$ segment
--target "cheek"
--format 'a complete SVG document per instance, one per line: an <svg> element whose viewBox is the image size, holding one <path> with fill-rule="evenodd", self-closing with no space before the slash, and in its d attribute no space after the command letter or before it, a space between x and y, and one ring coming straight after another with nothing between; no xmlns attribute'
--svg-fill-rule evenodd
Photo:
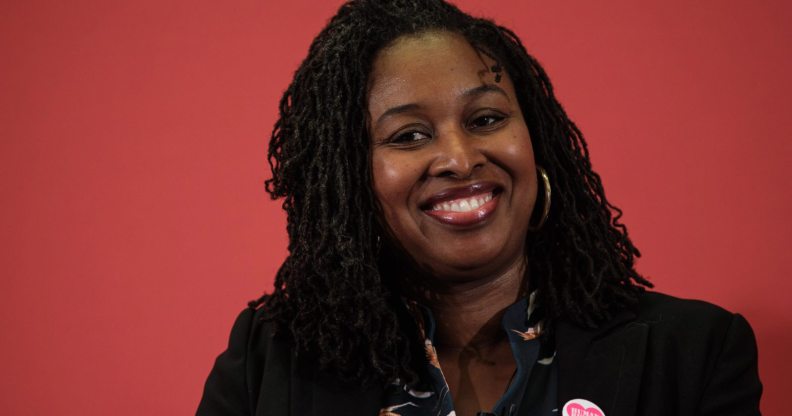
<svg viewBox="0 0 792 416"><path fill-rule="evenodd" d="M529 138L520 138L519 139L511 141L503 150L506 157L511 161L513 166L519 166L523 169L531 169L535 166L533 149Z"/></svg>
<svg viewBox="0 0 792 416"><path fill-rule="evenodd" d="M411 201L411 191L419 181L421 172L417 164L408 157L398 157L386 151L379 152L375 151L372 157L372 166L373 184L376 197L390 226L394 226L393 218L402 215L409 214Z"/></svg>
<svg viewBox="0 0 792 416"><path fill-rule="evenodd" d="M527 127L520 126L510 132L508 139L501 142L498 149L501 165L513 179L513 203L528 209L529 211L533 209L537 195L537 176L533 150L531 139Z"/></svg>
<svg viewBox="0 0 792 416"><path fill-rule="evenodd" d="M523 125L511 131L508 140L499 144L498 150L505 163L507 169L510 170L515 178L526 178L535 182L535 162L531 138L527 128Z"/></svg>

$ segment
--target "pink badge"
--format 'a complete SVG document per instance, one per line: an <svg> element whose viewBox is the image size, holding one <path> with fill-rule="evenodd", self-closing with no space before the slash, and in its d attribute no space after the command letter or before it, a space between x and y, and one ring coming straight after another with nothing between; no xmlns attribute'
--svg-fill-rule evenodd
<svg viewBox="0 0 792 416"><path fill-rule="evenodd" d="M563 407L562 412L562 416L604 416L604 412L595 404L585 399L574 399L567 402Z"/></svg>

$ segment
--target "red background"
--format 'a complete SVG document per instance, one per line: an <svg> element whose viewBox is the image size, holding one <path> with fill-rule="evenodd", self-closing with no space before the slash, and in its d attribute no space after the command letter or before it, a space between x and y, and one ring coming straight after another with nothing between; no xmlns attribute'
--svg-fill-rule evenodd
<svg viewBox="0 0 792 416"><path fill-rule="evenodd" d="M268 288L285 251L284 219L277 202L269 201L263 190L267 137L276 116L276 102L312 40L339 2L279 1L79 1L7 0L0 5L0 279L2 340L0 344L0 408L10 415L191 414L214 358L224 347L232 320L246 302ZM625 210L624 220L644 256L637 265L661 290L678 296L706 299L744 314L754 326L760 346L760 369L766 388L762 409L768 414L782 414L789 389L792 314L790 310L790 163L792 159L792 58L790 54L792 6L782 1L661 0L637 1L459 1L463 9L490 16L515 29L549 72L562 102L589 139L594 166L602 174L610 199Z"/></svg>

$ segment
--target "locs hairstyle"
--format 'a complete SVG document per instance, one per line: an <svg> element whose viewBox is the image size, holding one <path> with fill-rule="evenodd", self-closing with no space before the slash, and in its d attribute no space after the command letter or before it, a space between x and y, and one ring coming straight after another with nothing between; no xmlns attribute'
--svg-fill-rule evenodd
<svg viewBox="0 0 792 416"><path fill-rule="evenodd" d="M274 127L268 153L273 175L266 187L272 198L283 198L283 207L288 216L289 254L277 274L273 293L254 302L278 328L278 335L290 338L299 354L316 358L322 367L346 379L385 382L401 376L415 381L420 353L408 320L399 317L400 289L378 262L377 235L387 235L378 223L378 207L372 188L369 139L367 129L367 82L377 52L399 37L429 31L447 31L461 34L478 50L494 58L511 77L533 141L536 162L548 171L554 189L550 217L541 229L527 236L530 287L536 289L551 320L567 320L583 326L595 326L618 309L633 305L639 292L651 284L634 270L634 258L640 255L628 237L626 228L618 222L621 212L606 200L599 176L592 170L585 140L557 101L547 75L513 32L486 19L472 17L442 0L353 0L343 5L314 41L279 104L280 116Z"/></svg>

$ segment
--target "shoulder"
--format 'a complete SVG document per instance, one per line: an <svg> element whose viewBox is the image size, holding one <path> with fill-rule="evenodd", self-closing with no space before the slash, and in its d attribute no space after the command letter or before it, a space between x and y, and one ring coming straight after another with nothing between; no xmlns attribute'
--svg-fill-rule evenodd
<svg viewBox="0 0 792 416"><path fill-rule="evenodd" d="M654 292L646 292L639 297L635 318L630 325L638 325L647 328L646 363L650 374L680 387L682 391L695 392L701 396L697 411L701 414L758 414L758 404L762 389L758 375L756 339L750 325L742 316L710 303L698 300L682 299Z"/></svg>
<svg viewBox="0 0 792 416"><path fill-rule="evenodd" d="M286 396L282 381L288 378L291 352L287 342L281 341L275 326L267 312L265 305L259 302L251 303L240 312L233 324L226 350L218 356L204 386L204 392L197 413L199 415L220 415L252 414L259 400L259 392L263 389L273 394L270 405L283 407L287 405L284 401ZM263 377L265 368L273 376L268 379Z"/></svg>
<svg viewBox="0 0 792 416"><path fill-rule="evenodd" d="M665 337L679 342L684 339L688 346L697 342L703 347L716 349L731 337L742 337L753 340L753 333L747 321L741 316L711 303L699 300L683 299L655 292L645 292L640 296L636 309L636 323L647 324L651 329L651 333L654 341L658 341Z"/></svg>
<svg viewBox="0 0 792 416"><path fill-rule="evenodd" d="M686 326L698 325L707 323L714 324L721 322L727 322L733 318L734 314L719 306L702 300L684 299L656 292L646 292L639 296L636 311L638 320L650 322Z"/></svg>
<svg viewBox="0 0 792 416"><path fill-rule="evenodd" d="M249 370L264 366L266 362L284 362L285 356L290 356L292 348L287 340L286 331L281 331L273 318L272 314L267 307L266 299L250 302L246 308L240 313L235 322L231 331L229 344L236 343L240 349L244 348L247 364Z"/></svg>
<svg viewBox="0 0 792 416"><path fill-rule="evenodd" d="M659 313L657 312L688 314L714 318L728 316L732 314L723 308L714 304L702 300L686 299L680 298L657 292L647 291L639 295L638 311L641 315Z"/></svg>
<svg viewBox="0 0 792 416"><path fill-rule="evenodd" d="M262 347L270 343L276 332L276 326L267 310L265 302L259 301L250 302L237 316L232 326L229 338L229 346L235 346L241 349L249 350L253 347L257 346Z"/></svg>

